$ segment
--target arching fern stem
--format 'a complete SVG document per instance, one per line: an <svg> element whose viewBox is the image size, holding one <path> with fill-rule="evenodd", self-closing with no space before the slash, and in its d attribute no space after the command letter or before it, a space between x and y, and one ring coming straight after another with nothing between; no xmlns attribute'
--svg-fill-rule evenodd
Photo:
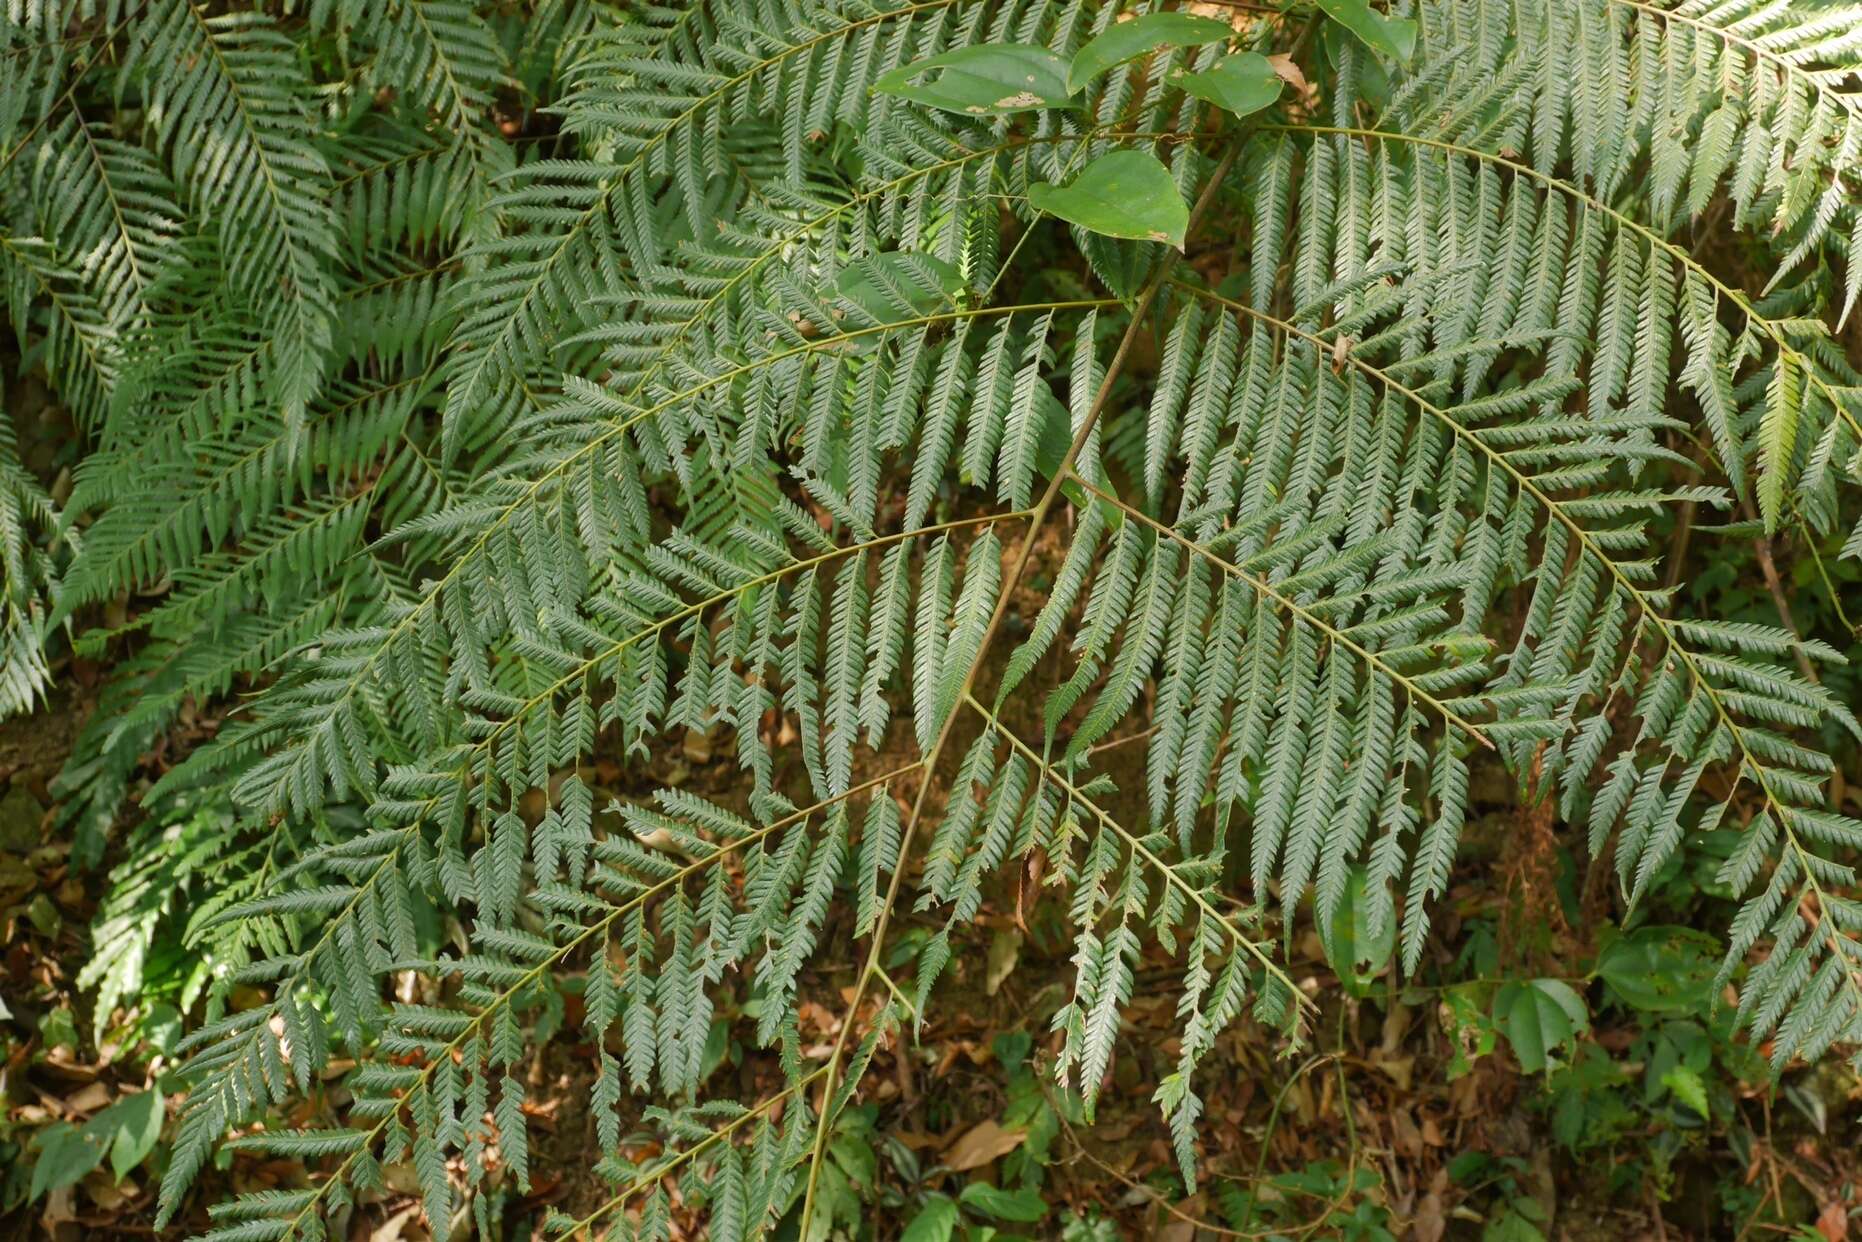
<svg viewBox="0 0 1862 1242"><path fill-rule="evenodd" d="M1639 235L1645 242L1709 284L1775 345L1781 355L1790 357L1799 373L1821 390L1823 397L1862 442L1862 424L1815 367L1808 356L1791 344L1779 322L1758 312L1747 295L1714 274L1687 251L1642 222L1613 207L1579 187L1520 162L1486 150L1424 136L1374 129L1317 125L1263 124L1262 130L1320 136L1340 136L1387 143L1402 143L1431 149L1504 168L1516 176L1528 178L1612 220L1620 228ZM1769 468L1783 470L1782 463Z"/></svg>
<svg viewBox="0 0 1862 1242"><path fill-rule="evenodd" d="M1179 256L1168 251L1133 306L1130 319L1097 390L1060 463L1031 512L1015 556L999 590L995 606L955 697L959 703L970 698L1016 589L1032 558L1039 534L1110 398L1115 385ZM938 762L954 731L958 713L954 702L925 754L918 788L902 832L898 858L872 931L869 948L844 1014L827 1062L798 1236L809 1237L826 1144L833 1119L833 1106L840 1063L861 1004L880 967L886 933L906 873L912 842L924 815ZM1231 137L1190 213L1186 236L1205 218L1240 150L1239 138ZM1313 1004L1270 960L1267 966L1302 1006Z"/></svg>
<svg viewBox="0 0 1862 1242"><path fill-rule="evenodd" d="M1576 538L1580 545L1608 571L1613 579L1662 636L1665 647L1686 666L1689 677L1705 695L1740 755L1734 783L1749 770L1793 855L1807 891L1822 911L1829 904L1808 850L1803 847L1789 810L1776 794L1752 752L1742 729L1726 706L1720 694L1700 670L1695 653L1680 643L1673 625L1580 524L1501 453L1430 400L1348 349L1342 355L1351 366L1408 400L1485 456L1491 465L1507 473L1524 493L1531 496ZM1272 315L1210 291L1178 281L1176 287L1255 320L1279 332L1322 349L1330 349L1334 343ZM1825 919L1829 951L1848 964L1842 976L1862 1009L1862 964L1847 953L1834 921Z"/></svg>
<svg viewBox="0 0 1862 1242"><path fill-rule="evenodd" d="M920 769L923 761L913 761L856 785L847 790L771 822L754 831L719 845L712 853L695 860L616 906L526 971L469 1022L405 1089L404 1099L425 1089L435 1071L468 1045L492 1015L511 1004L520 993L561 966L580 947L608 931L615 922L691 876L717 864L729 856L847 800ZM770 1110L776 1103L801 1089L826 1070L819 1070L759 1104L709 1138L643 1175L575 1226L581 1229L688 1161L750 1119ZM398 1109L386 1113L372 1128L362 1133L362 1140L289 1220L283 1236L292 1236L330 1188L346 1184L355 1161L369 1152L398 1114Z"/></svg>

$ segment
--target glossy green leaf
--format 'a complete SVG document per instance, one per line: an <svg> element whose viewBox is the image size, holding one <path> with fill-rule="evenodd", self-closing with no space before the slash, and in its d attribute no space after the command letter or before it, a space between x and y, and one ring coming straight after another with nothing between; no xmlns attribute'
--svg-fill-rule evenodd
<svg viewBox="0 0 1862 1242"><path fill-rule="evenodd" d="M900 1242L948 1242L954 1236L959 1220L959 1212L956 1203L944 1195L932 1195L903 1231Z"/></svg>
<svg viewBox="0 0 1862 1242"><path fill-rule="evenodd" d="M1545 1242L1545 1235L1535 1222L1535 1215L1543 1215L1533 1199L1521 1197L1509 1202L1483 1226L1479 1242Z"/></svg>
<svg viewBox="0 0 1862 1242"><path fill-rule="evenodd" d="M1236 32L1227 23L1173 11L1148 13L1128 21L1118 22L1085 44L1074 56L1066 78L1069 92L1078 90L1090 80L1109 69L1158 49L1200 46L1232 37Z"/></svg>
<svg viewBox="0 0 1862 1242"><path fill-rule="evenodd" d="M1367 0L1315 0L1318 7L1328 17L1344 26L1375 51L1401 61L1407 61L1414 52L1417 38L1417 23L1411 19L1389 17L1371 7Z"/></svg>
<svg viewBox="0 0 1862 1242"><path fill-rule="evenodd" d="M1218 106L1238 117L1245 117L1266 108L1279 98L1284 84L1267 59L1257 53L1244 52L1226 56L1208 69L1200 72L1181 72L1173 79L1176 85L1188 93Z"/></svg>
<svg viewBox="0 0 1862 1242"><path fill-rule="evenodd" d="M160 1092L152 1089L121 1097L90 1120L85 1128L101 1143L108 1143L112 1168L119 1180L140 1165L153 1149L159 1138L164 1117L163 1098Z"/></svg>
<svg viewBox="0 0 1862 1242"><path fill-rule="evenodd" d="M104 1143L89 1125L79 1128L65 1122L56 1122L43 1128L33 1137L32 1146L37 1153L32 1169L28 1197L31 1201L80 1181L100 1162L104 1154Z"/></svg>
<svg viewBox="0 0 1862 1242"><path fill-rule="evenodd" d="M1041 1220L1046 1213L1047 1207L1039 1191L1029 1186L1012 1192L981 1182L972 1182L966 1186L960 1197L965 1206L998 1219L1019 1223L1031 1223Z"/></svg>
<svg viewBox="0 0 1862 1242"><path fill-rule="evenodd" d="M1330 920L1321 927L1321 942L1326 958L1349 994L1364 996L1388 965L1395 948L1396 929L1393 920L1383 920L1381 927L1372 928L1377 921L1371 918L1365 868L1357 867L1352 870L1346 882L1344 896Z"/></svg>
<svg viewBox="0 0 1862 1242"><path fill-rule="evenodd" d="M974 115L1002 114L1066 105L1072 92L1067 83L1066 63L1051 50L1032 44L1006 43L973 46L943 53L887 73L875 83L875 90L935 108Z"/></svg>
<svg viewBox="0 0 1862 1242"><path fill-rule="evenodd" d="M1450 1054L1446 1077L1451 1082L1471 1072L1474 1062L1494 1051L1497 1034L1493 1019L1482 1008L1481 983L1467 983L1449 987L1441 995L1439 1018L1447 1034Z"/></svg>
<svg viewBox="0 0 1862 1242"><path fill-rule="evenodd" d="M1531 1074L1543 1070L1548 1065L1548 1053L1574 1043L1576 1035L1588 1028L1588 1013L1583 999L1567 984L1560 980L1542 978L1505 984L1495 996L1493 1012L1496 1024L1507 1037L1523 1070Z"/></svg>
<svg viewBox="0 0 1862 1242"><path fill-rule="evenodd" d="M1710 1005L1720 951L1714 937L1683 926L1644 926L1610 943L1598 958L1597 971L1617 997L1636 1010L1651 1013L1695 1013Z"/></svg>
<svg viewBox="0 0 1862 1242"><path fill-rule="evenodd" d="M1165 242L1182 249L1189 212L1167 168L1150 153L1128 149L1102 155L1064 187L1039 182L1029 187L1029 201L1034 207L1095 233L1116 237Z"/></svg>

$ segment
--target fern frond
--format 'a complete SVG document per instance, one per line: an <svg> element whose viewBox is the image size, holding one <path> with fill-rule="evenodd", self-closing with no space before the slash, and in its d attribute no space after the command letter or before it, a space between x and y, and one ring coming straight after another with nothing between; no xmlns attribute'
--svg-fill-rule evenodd
<svg viewBox="0 0 1862 1242"><path fill-rule="evenodd" d="M1671 531L1721 509L1770 556L1812 555L1854 519L1862 458L1862 376L1830 326L1855 297L1859 49L1844 11L1708 0L1399 6L1420 35L1413 59L1259 20L1205 46L1154 48L1055 101L1009 87L993 107L939 110L894 93L889 73L947 53L1062 60L1131 11L1095 0L852 0L537 10L532 24L448 0L314 4L304 20L159 3L0 28L24 84L0 83L0 267L24 366L41 366L92 442L59 506L1 443L0 548L9 610L0 709L42 693L48 638L128 597L129 615L77 640L123 658L66 774L80 858L95 856L141 755L188 700L237 695L222 728L147 789L137 850L174 847L120 871L85 982L120 1000L160 939L198 960L207 1018L181 1052L189 1094L162 1189L164 1222L221 1147L313 1161L309 1185L223 1204L210 1237L299 1237L403 1163L435 1225L535 1176L519 1063L564 1020L560 984L580 993L603 1204L565 1232L700 1212L714 1237L759 1237L789 1213L818 1233L827 1143L880 1047L926 1008L1007 876L1038 874L1073 936L1071 992L1053 1015L1060 1075L1096 1110L1138 979L1162 965L1177 982L1178 1052L1154 1094L1192 1186L1203 1063L1244 1016L1293 1045L1311 1006L1272 948L1304 918L1351 914L1420 972L1481 778L1495 774L1614 868L1624 910L1647 902L1692 832L1736 830L1723 881L1742 895L1724 964L1742 1028L1780 1063L1862 1041L1862 920L1851 869L1862 826L1825 802L1854 715L1817 677L1837 647L1775 626L1702 617ZM1062 203L1112 153L1154 169L1192 223L1178 251ZM1239 117L1184 89L1177 70L1291 49L1309 87ZM684 737L736 772L727 799L627 780L628 800L599 811L594 786ZM1777 260L1756 296L1697 248L1723 220ZM857 975L819 1065L809 1016L830 951L855 953ZM709 1082L707 1046L726 1027L768 1073L758 1100ZM353 1062L334 1113L309 1130L277 1122L339 1056ZM102 99L135 97L137 131L104 137ZM624 1126L664 1136L663 1154L633 1161Z"/></svg>
<svg viewBox="0 0 1862 1242"><path fill-rule="evenodd" d="M333 315L330 267L335 245L327 165L308 137L294 47L269 19L257 14L205 15L188 0L163 0L133 26L130 56L150 90L147 118L154 139L171 161L191 200L224 217L225 262L232 281L278 330L278 397L289 424L301 427L305 409L324 381Z"/></svg>

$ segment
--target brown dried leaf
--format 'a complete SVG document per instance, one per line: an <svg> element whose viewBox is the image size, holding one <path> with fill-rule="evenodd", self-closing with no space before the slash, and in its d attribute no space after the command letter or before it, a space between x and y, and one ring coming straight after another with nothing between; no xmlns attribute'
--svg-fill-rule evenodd
<svg viewBox="0 0 1862 1242"><path fill-rule="evenodd" d="M985 982L986 995L995 996L1003 983L1016 968L1023 939L1019 932L1010 930L997 930L992 938L988 952Z"/></svg>
<svg viewBox="0 0 1862 1242"><path fill-rule="evenodd" d="M102 1081L91 1083L63 1099L62 1103L67 1113L88 1114L98 1111L110 1103L112 1094L110 1090Z"/></svg>
<svg viewBox="0 0 1862 1242"><path fill-rule="evenodd" d="M428 1235L421 1217L422 1204L416 1203L395 1213L369 1234L369 1242L413 1242L417 1238L425 1239Z"/></svg>
<svg viewBox="0 0 1862 1242"><path fill-rule="evenodd" d="M1446 1214L1442 1197L1439 1193L1432 1191L1422 1198L1412 1220L1410 1237L1416 1242L1439 1242L1446 1232Z"/></svg>
<svg viewBox="0 0 1862 1242"><path fill-rule="evenodd" d="M1019 1147L1026 1139L1025 1131L1007 1129L991 1118L980 1123L955 1140L945 1152L943 1163L951 1169L960 1172L979 1168Z"/></svg>
<svg viewBox="0 0 1862 1242"><path fill-rule="evenodd" d="M1310 86L1302 70L1289 54L1276 54L1266 57L1276 74L1289 84L1295 92L1303 96L1310 91Z"/></svg>

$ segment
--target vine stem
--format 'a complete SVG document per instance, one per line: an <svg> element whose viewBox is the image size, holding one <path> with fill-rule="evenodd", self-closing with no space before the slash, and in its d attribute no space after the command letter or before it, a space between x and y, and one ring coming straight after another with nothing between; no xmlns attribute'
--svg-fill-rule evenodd
<svg viewBox="0 0 1862 1242"><path fill-rule="evenodd" d="M902 834L897 859L871 935L869 951L846 1008L827 1063L800 1222L799 1238L809 1237L828 1133L833 1120L837 1075L858 1011L879 967L886 934L906 869L910 849L927 804L937 765L953 733L960 706L972 693L995 637L1007 613L1014 592L1033 557L1035 545L1047 518L1109 401L1116 382L1179 255L1167 252L1132 308L1131 316L1091 404L1075 431L1066 453L1028 517L1028 524L974 655L933 742L924 755L920 782ZM1209 177L1190 214L1186 234L1206 215L1238 154L1239 142L1231 141Z"/></svg>

